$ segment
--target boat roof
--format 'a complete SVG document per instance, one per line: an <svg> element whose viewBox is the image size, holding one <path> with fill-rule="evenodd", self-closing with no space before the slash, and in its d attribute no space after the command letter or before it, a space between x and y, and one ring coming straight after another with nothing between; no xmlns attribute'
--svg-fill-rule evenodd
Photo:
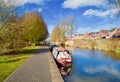
<svg viewBox="0 0 120 82"><path fill-rule="evenodd" d="M58 47L53 48L57 51L64 52L65 51L69 51L65 49L66 48Z"/></svg>

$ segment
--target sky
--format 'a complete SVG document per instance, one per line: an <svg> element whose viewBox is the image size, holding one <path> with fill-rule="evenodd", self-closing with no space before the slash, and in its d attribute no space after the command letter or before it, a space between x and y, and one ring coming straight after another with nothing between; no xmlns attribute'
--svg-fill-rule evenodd
<svg viewBox="0 0 120 82"><path fill-rule="evenodd" d="M18 10L18 13L21 15L26 12L30 12L38 10L40 14L43 18L45 22L47 25L49 33L51 33L54 27L62 20L69 16L73 16L75 19L75 28L76 34L79 34L87 32L94 32L98 31L102 29L108 30L113 28L116 27L120 27L120 15L119 17L120 12L120 8L115 5L116 4L111 3L106 0L16 0L16 1L15 5Z"/></svg>

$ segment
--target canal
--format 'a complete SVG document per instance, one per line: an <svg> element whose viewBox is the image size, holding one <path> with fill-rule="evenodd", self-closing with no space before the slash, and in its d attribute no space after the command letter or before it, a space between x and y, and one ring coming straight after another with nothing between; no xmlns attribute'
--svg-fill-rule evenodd
<svg viewBox="0 0 120 82"><path fill-rule="evenodd" d="M85 50L77 49L73 49L72 52L72 69L68 76L65 77L65 82L120 82L120 55L119 53L117 54L110 52L105 52L97 50Z"/></svg>

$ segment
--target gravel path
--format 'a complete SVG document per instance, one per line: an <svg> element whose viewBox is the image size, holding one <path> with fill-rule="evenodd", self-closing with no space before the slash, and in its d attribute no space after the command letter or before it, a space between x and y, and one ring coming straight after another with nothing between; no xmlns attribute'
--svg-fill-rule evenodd
<svg viewBox="0 0 120 82"><path fill-rule="evenodd" d="M50 57L50 53L47 47L43 47L37 51L28 59L27 60L26 62L17 69L2 82L53 82L51 71L50 62L51 59L53 62L53 57L52 59L48 58ZM60 74L59 76L59 80L61 78ZM60 81L58 82L64 82L62 81L64 80ZM57 72L58 74L58 70L57 68Z"/></svg>

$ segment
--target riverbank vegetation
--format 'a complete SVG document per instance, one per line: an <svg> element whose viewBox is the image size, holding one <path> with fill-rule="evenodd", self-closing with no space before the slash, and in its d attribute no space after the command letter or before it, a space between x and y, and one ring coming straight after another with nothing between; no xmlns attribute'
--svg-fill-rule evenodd
<svg viewBox="0 0 120 82"><path fill-rule="evenodd" d="M40 43L40 41L42 41L46 38L48 34L47 27L43 19L42 18L42 17L38 11L28 12L24 13L21 15L18 14L19 10L16 9L14 5L15 5L15 2L13 1L15 0L6 2L4 0L0 1L0 54L2 55L6 53L11 53L9 54L16 53L24 47L28 46L32 46L39 45Z"/></svg>
<svg viewBox="0 0 120 82"><path fill-rule="evenodd" d="M10 74L23 63L26 59L30 57L32 53L36 51L36 50L40 48L39 46L30 46L32 47L27 47L23 48L18 52L16 53L18 54L12 54L8 55L0 56L0 82L1 82Z"/></svg>
<svg viewBox="0 0 120 82"><path fill-rule="evenodd" d="M95 49L107 51L120 52L120 39L97 39L95 40L77 40L73 43L75 44L74 47L83 48L91 49Z"/></svg>
<svg viewBox="0 0 120 82"><path fill-rule="evenodd" d="M39 45L39 42L43 40L47 37L48 32L47 31L46 25L45 24L41 18L38 14L37 12L31 12L33 13L28 13L24 15L24 16L20 18L20 20L13 22L6 22L2 23L1 27L0 28L0 52L8 50L8 51L11 50L16 49L14 50L19 49L20 49L26 46L30 46Z"/></svg>
<svg viewBox="0 0 120 82"><path fill-rule="evenodd" d="M70 16L66 17L63 21L62 19L59 24L54 27L51 34L50 39L51 42L58 42L64 45L66 35L67 36L72 37L73 33L74 33L75 25L75 20L74 16Z"/></svg>

